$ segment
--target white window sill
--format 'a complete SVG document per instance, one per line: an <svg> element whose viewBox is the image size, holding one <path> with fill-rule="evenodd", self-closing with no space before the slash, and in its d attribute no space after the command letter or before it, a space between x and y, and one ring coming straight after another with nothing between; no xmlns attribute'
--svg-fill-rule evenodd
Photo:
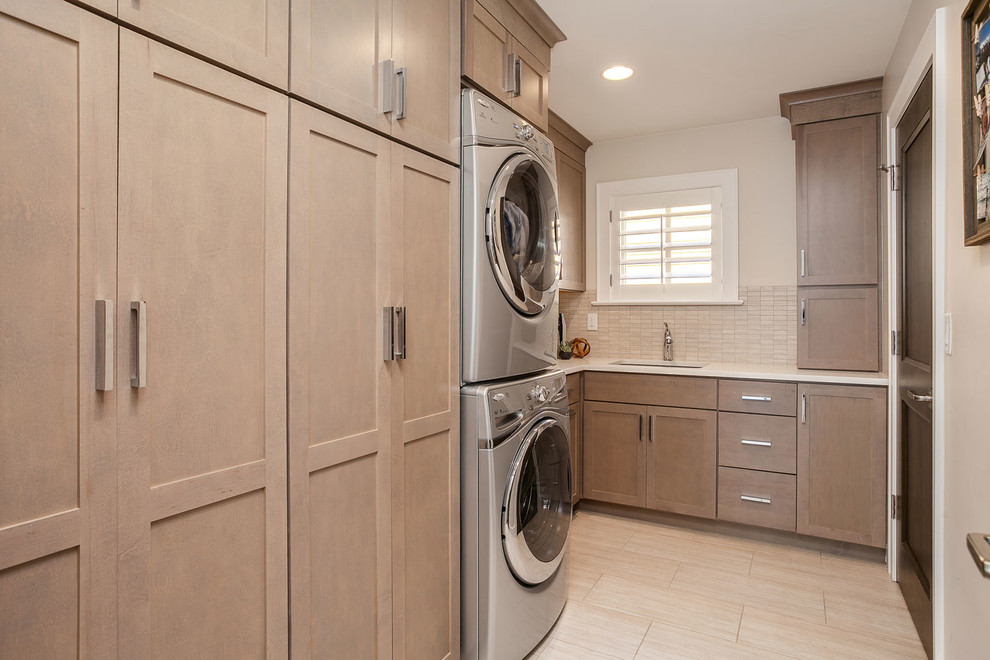
<svg viewBox="0 0 990 660"><path fill-rule="evenodd" d="M688 300L686 301L592 301L591 306L736 306L743 305L744 301L740 300L728 301L694 301Z"/></svg>

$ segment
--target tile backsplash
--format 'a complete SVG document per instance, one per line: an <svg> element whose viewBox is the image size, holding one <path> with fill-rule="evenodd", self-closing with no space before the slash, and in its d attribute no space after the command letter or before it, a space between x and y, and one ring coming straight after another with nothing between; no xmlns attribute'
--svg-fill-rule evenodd
<svg viewBox="0 0 990 660"><path fill-rule="evenodd" d="M797 348L797 288L787 286L739 287L739 299L744 301L742 305L728 306L611 305L591 306L597 294L593 291L580 293L560 292L559 306L567 324L568 338L584 337L591 343L593 356L604 357L663 359L663 322L668 322L673 339L674 360L760 364L795 364ZM598 314L598 331L586 330L588 312Z"/></svg>

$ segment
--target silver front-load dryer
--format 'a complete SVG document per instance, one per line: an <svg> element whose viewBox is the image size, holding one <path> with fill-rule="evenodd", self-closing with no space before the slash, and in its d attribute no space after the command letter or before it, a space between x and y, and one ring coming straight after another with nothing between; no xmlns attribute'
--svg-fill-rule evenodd
<svg viewBox="0 0 990 660"><path fill-rule="evenodd" d="M564 373L558 370L540 376L462 388L461 400L462 418L462 567L462 657L466 660L520 660L539 644L558 618L566 601L566 554L572 509L572 496L567 391Z"/></svg>
<svg viewBox="0 0 990 660"><path fill-rule="evenodd" d="M464 90L462 98L462 251L462 381L471 384L538 372L555 365L557 344L557 293L559 254L559 228L555 158L552 142L511 111L474 90Z"/></svg>

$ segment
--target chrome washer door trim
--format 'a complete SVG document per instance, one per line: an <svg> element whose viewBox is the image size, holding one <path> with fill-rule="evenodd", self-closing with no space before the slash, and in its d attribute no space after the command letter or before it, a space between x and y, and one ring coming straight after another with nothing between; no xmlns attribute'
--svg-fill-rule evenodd
<svg viewBox="0 0 990 660"><path fill-rule="evenodd" d="M545 164L532 154L521 152L508 158L499 169L491 188L487 202L485 223L486 241L491 266L504 296L515 309L528 316L538 315L553 303L558 286L556 264L559 259L559 225L557 205L557 194L554 178L547 171ZM555 269L552 284L544 291L531 285L526 278L520 276L518 286L523 295L519 296L509 266L512 257L504 252L503 232L500 220L503 212L502 205L509 183L521 166L526 163L533 163L540 174L539 179L540 196L542 205L540 218L541 232L545 223L551 223L552 239L546 247L549 257L544 259L543 268ZM545 185L550 187L549 193L544 189Z"/></svg>
<svg viewBox="0 0 990 660"><path fill-rule="evenodd" d="M524 530L518 526L517 514L519 502L520 474L522 466L533 444L540 435L552 427L558 427L566 439L566 429L555 419L547 418L535 425L527 434L516 453L511 465L507 479L501 519L502 544L509 568L516 578L525 584L533 586L540 584L550 578L556 571L562 561L568 544L566 540L555 557L549 561L543 561L537 558L530 549L524 536ZM562 445L566 467L568 504L567 539L569 539L570 521L572 514L571 503L573 496L569 447L566 442Z"/></svg>

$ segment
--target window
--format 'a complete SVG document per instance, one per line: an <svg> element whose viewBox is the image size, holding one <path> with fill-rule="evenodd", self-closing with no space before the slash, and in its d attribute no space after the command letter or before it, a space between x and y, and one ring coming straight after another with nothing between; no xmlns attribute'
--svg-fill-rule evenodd
<svg viewBox="0 0 990 660"><path fill-rule="evenodd" d="M737 303L737 248L736 169L704 173L599 184L598 303L673 303L690 304Z"/></svg>

